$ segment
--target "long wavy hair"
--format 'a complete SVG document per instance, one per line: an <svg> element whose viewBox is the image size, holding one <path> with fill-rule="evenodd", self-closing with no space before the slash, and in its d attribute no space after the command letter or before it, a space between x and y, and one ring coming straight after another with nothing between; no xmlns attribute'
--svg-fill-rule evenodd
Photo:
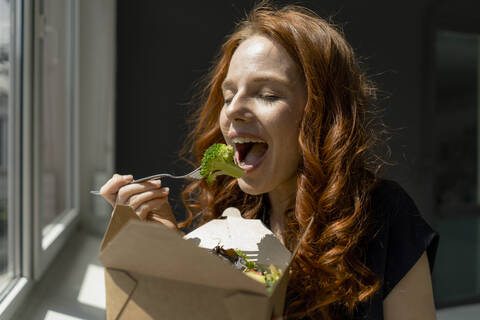
<svg viewBox="0 0 480 320"><path fill-rule="evenodd" d="M233 53L242 41L256 34L266 35L283 46L297 65L303 75L307 98L298 138L301 154L301 158L297 173L297 190L295 202L286 214L286 245L291 251L298 242L310 220L314 217L314 223L301 242L299 250L292 265L287 300L286 317L303 317L331 319L352 315L358 303L366 301L380 286L380 281L366 265L364 249L373 232L370 215L370 194L376 183L375 166L376 162L372 152L376 139L375 130L371 124L374 117L369 109L375 99L376 90L361 70L352 49L337 26L333 25L305 8L291 5L276 9L270 4L263 3L254 8L245 20L237 24L235 31L226 39L216 60L206 79L201 96L201 107L197 109L193 117L193 128L189 136L193 165L199 165L204 151L212 144L225 142L219 126L219 115L224 103L221 86L226 76ZM251 195L243 193L238 186L236 179L221 175L211 186L199 180L186 186L182 196L189 218L179 226L186 227L194 220L204 222L219 217L225 208L235 205L247 218L259 218L268 213L269 204L267 195Z"/></svg>

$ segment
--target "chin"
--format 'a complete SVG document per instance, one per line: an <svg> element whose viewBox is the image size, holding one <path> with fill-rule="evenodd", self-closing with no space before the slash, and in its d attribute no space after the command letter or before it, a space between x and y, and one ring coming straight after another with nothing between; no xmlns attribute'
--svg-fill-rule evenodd
<svg viewBox="0 0 480 320"><path fill-rule="evenodd" d="M239 179L237 180L239 188L245 193L251 195L258 195L263 194L269 192L261 188L256 186L248 183L243 180L243 179Z"/></svg>

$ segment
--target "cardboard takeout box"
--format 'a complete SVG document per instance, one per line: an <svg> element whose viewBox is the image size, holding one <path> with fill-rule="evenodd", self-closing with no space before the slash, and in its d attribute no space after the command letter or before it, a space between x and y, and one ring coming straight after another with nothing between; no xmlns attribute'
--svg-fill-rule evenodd
<svg viewBox="0 0 480 320"><path fill-rule="evenodd" d="M237 209L231 207L225 211L221 219L212 220L183 237L175 232L158 223L141 222L129 206L116 206L101 246L100 259L105 269L107 319L191 319L226 320L271 319L272 315L282 315L288 279L288 268L293 256L269 230L257 219L243 219ZM264 285L250 278L207 250L218 245L241 250L259 264L265 266L274 265L282 270L282 276L269 294Z"/></svg>

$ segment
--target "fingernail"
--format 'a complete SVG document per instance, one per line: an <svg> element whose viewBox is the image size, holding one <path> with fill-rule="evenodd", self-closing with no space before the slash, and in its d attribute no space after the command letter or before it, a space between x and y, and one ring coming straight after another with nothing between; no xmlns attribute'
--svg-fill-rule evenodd
<svg viewBox="0 0 480 320"><path fill-rule="evenodd" d="M125 180L133 180L133 175L127 175L126 177L125 175Z"/></svg>
<svg viewBox="0 0 480 320"><path fill-rule="evenodd" d="M169 187L167 187L163 188L163 189L165 193L169 193L170 190Z"/></svg>
<svg viewBox="0 0 480 320"><path fill-rule="evenodd" d="M161 180L155 180L151 182L158 186L162 185L161 184Z"/></svg>

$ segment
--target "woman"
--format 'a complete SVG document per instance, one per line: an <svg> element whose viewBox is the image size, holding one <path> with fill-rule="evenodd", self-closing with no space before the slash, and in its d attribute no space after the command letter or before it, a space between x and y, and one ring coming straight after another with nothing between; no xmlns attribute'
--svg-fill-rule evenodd
<svg viewBox="0 0 480 320"><path fill-rule="evenodd" d="M190 136L193 154L197 166L207 146L219 142L234 145L236 162L247 172L241 179L219 176L212 186L200 181L193 182L185 190L183 196L190 218L182 224L177 223L168 203L168 190L157 181L129 185L134 177L116 175L102 187L101 194L113 205L118 203L130 205L141 218L162 223L174 230L190 225L193 220L203 222L217 217L229 206L238 207L247 218L261 218L291 250L312 217L314 222L303 241L293 264L284 318L331 319L435 319L435 314L430 275L439 237L420 216L412 200L396 183L379 179L374 172L372 150L375 134L369 126L372 118L367 106L373 101L375 91L359 68L352 49L336 28L304 8L293 6L276 9L263 4L254 9L222 46L220 55L209 76L205 90L203 104L196 114L194 128Z"/></svg>

